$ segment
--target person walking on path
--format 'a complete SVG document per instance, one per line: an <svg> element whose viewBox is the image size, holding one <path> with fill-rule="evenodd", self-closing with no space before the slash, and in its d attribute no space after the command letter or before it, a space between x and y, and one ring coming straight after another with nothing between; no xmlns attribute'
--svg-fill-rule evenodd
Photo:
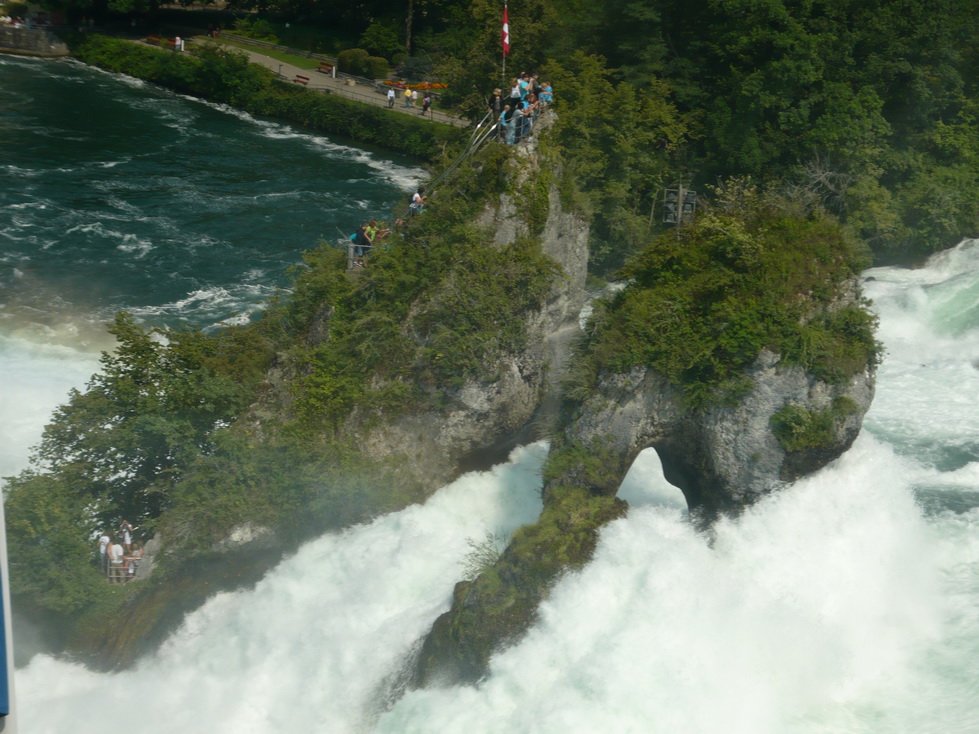
<svg viewBox="0 0 979 734"><path fill-rule="evenodd" d="M393 87L390 87L387 92L387 97L388 109L393 108L395 104L396 96L395 91Z"/></svg>
<svg viewBox="0 0 979 734"><path fill-rule="evenodd" d="M422 109L421 113L423 116L428 113L431 106L431 101L432 101L430 93L426 93L423 98Z"/></svg>
<svg viewBox="0 0 979 734"><path fill-rule="evenodd" d="M404 104L405 108L410 108L412 105L412 90L406 86L404 92Z"/></svg>

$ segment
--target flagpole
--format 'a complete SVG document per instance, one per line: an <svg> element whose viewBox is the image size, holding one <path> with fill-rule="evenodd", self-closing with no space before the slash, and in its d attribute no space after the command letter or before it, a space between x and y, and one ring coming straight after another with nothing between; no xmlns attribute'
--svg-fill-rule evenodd
<svg viewBox="0 0 979 734"><path fill-rule="evenodd" d="M508 7L506 1L504 4L503 24L502 39L502 81L501 88L506 88L506 57L509 50L509 35L508 12Z"/></svg>

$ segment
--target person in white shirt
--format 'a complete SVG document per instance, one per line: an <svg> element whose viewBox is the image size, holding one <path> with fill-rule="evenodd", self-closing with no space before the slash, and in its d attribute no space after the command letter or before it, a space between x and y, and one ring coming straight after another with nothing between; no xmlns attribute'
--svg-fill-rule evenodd
<svg viewBox="0 0 979 734"><path fill-rule="evenodd" d="M100 531L99 544L99 554L100 568L103 574L107 574L108 570L108 550L111 539L109 535L104 531Z"/></svg>
<svg viewBox="0 0 979 734"><path fill-rule="evenodd" d="M113 543L110 547L109 553L110 573L109 572L110 581L120 582L124 581L123 574L124 569L123 566L124 550L122 545L118 543Z"/></svg>

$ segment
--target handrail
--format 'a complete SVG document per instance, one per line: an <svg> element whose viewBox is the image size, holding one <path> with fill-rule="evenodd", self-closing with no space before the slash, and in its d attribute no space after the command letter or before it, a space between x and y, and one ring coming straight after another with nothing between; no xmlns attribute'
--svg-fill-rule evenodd
<svg viewBox="0 0 979 734"><path fill-rule="evenodd" d="M457 159L441 171L439 175L430 181L428 185L431 191L459 168L461 164L478 151L493 135L498 129L498 121L490 110L475 127L466 147ZM347 270L353 270L356 266L356 259L354 255L355 243L337 227L337 231L341 236L341 247L346 248L347 258Z"/></svg>
<svg viewBox="0 0 979 734"><path fill-rule="evenodd" d="M476 126L465 149L455 161L448 166L434 179L428 184L432 191L436 186L455 171L463 162L480 149L498 127L497 123L491 110L484 117ZM492 121L487 127L482 127Z"/></svg>

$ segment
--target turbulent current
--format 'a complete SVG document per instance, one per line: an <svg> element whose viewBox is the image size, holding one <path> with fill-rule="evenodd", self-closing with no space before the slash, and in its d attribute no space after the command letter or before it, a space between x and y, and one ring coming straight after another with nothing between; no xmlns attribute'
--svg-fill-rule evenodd
<svg viewBox="0 0 979 734"><path fill-rule="evenodd" d="M473 563L474 547L536 518L544 445L525 446L493 471L465 476L422 504L308 543L250 590L215 595L156 652L125 673L104 674L43 654L32 655L15 677L22 732L92 734L121 726L149 734L179 731L218 734L418 732L423 733L946 734L979 733L979 241L965 241L918 269L878 268L864 273L886 349L875 400L856 445L835 463L717 527L711 544L688 523L680 494L664 481L654 452L643 453L621 489L630 513L604 529L593 562L560 580L525 639L494 657L488 676L476 686L446 686L400 693L402 668L435 617L449 606L452 587ZM23 146L0 148L0 355L4 474L19 470L51 409L95 368L98 324L122 306L149 320L205 326L249 316L316 237L396 203L420 172L397 162L69 64L31 63L0 58L0 127L22 134ZM35 183L58 169L79 190L43 191ZM74 84L98 124L76 113L65 101ZM37 106L64 103L61 115L42 121ZM149 167L137 180L112 175L127 166ZM62 158L43 150L56 139L71 142Z"/></svg>

